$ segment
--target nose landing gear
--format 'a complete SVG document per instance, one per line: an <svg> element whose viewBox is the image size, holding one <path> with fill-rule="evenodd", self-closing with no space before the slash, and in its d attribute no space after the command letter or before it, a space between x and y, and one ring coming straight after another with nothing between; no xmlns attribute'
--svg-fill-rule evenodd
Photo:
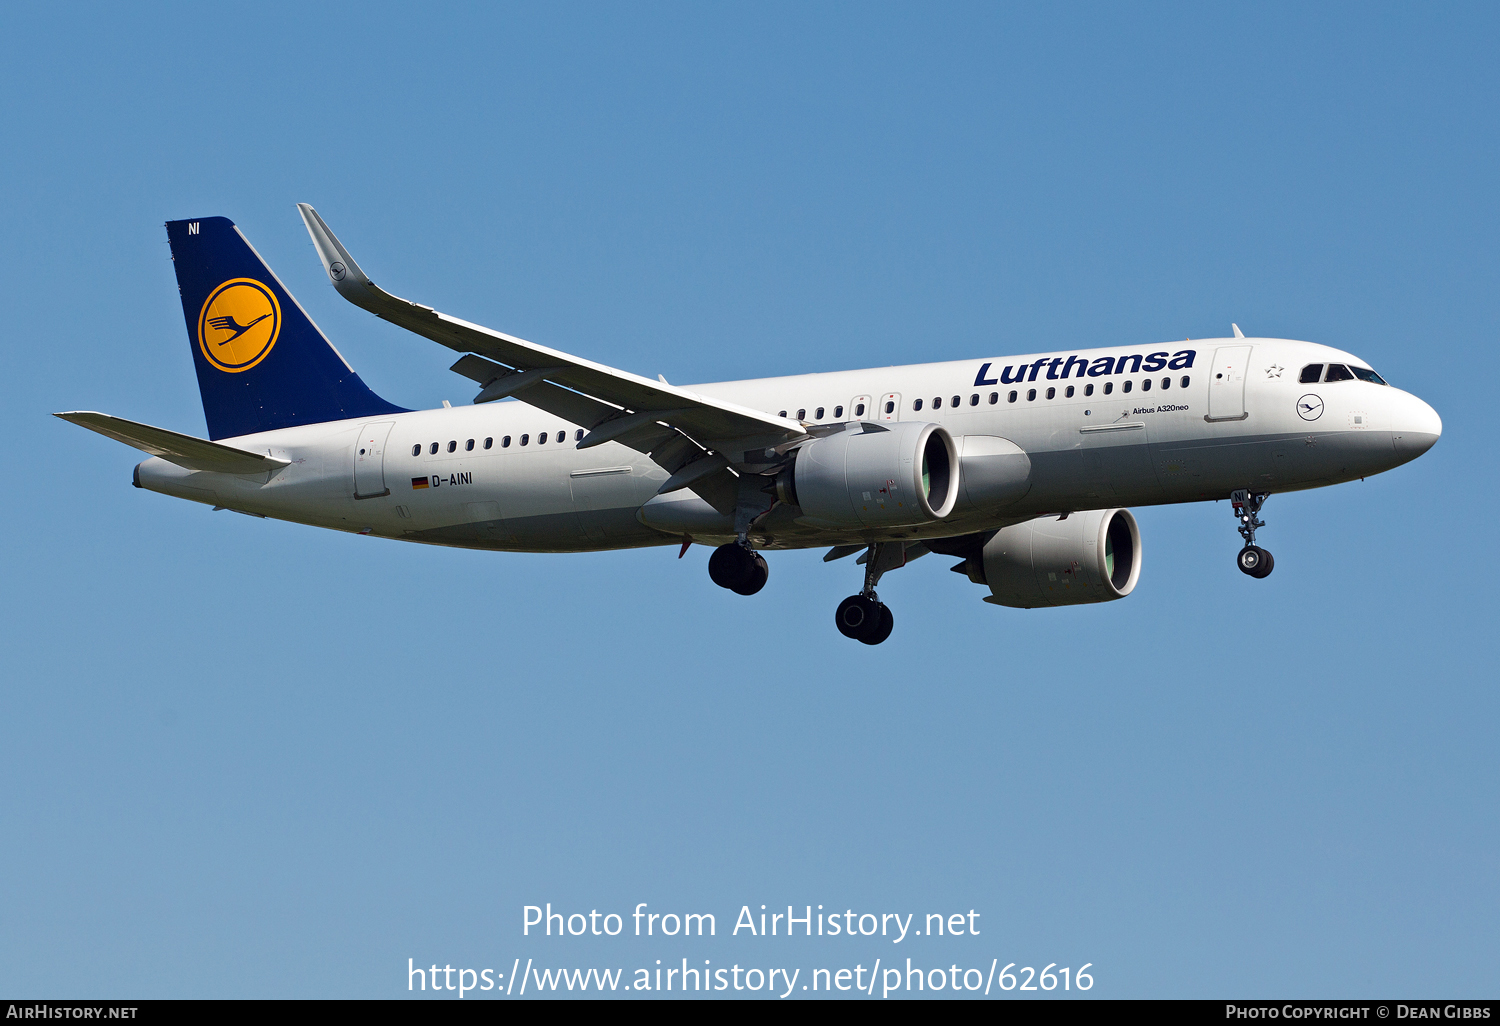
<svg viewBox="0 0 1500 1026"><path fill-rule="evenodd" d="M1258 513L1269 496L1268 492L1251 494L1247 489L1233 491L1230 497L1234 514L1239 522L1238 531L1246 543L1236 558L1240 571L1259 580L1270 575L1274 567L1274 559L1271 553L1255 544L1255 531L1267 525L1259 519Z"/></svg>
<svg viewBox="0 0 1500 1026"><path fill-rule="evenodd" d="M905 544L901 542L871 544L865 558L865 585L861 592L842 601L836 609L836 627L844 636L868 645L878 645L889 637L894 627L894 618L889 608L877 598L875 587L884 572L904 566L906 562Z"/></svg>
<svg viewBox="0 0 1500 1026"><path fill-rule="evenodd" d="M739 594L748 596L756 593L764 587L768 579L768 564L762 555L750 548L747 543L733 542L718 547L709 559L709 574L715 584Z"/></svg>

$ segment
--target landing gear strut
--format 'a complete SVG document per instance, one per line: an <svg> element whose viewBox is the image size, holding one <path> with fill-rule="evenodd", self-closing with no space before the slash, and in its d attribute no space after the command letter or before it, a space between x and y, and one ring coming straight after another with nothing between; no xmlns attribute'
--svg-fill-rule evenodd
<svg viewBox="0 0 1500 1026"><path fill-rule="evenodd" d="M890 636L894 625L893 615L887 606L878 599L875 587L884 572L904 565L906 561L904 543L875 543L869 547L865 560L865 585L861 592L842 601L836 609L836 626L842 635L869 645L878 645Z"/></svg>
<svg viewBox="0 0 1500 1026"><path fill-rule="evenodd" d="M1244 546L1237 556L1237 565L1242 572L1259 580L1269 576L1274 567L1274 559L1271 553L1255 544L1255 531L1266 524L1258 518L1259 511L1269 496L1268 492L1252 494L1247 490L1242 489L1232 492L1230 497L1234 513L1239 523L1238 531L1244 540Z"/></svg>
<svg viewBox="0 0 1500 1026"><path fill-rule="evenodd" d="M714 583L742 595L753 595L764 587L768 579L768 565L763 556L753 550L747 542L733 542L718 547L710 557L709 574Z"/></svg>

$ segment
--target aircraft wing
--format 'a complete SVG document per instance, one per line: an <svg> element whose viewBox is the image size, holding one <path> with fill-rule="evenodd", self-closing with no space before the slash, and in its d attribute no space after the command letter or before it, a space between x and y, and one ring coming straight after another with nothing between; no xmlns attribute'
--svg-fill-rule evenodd
<svg viewBox="0 0 1500 1026"><path fill-rule="evenodd" d="M206 440L92 411L57 412L54 416L111 438L190 470L235 474L267 473L288 465L288 461Z"/></svg>
<svg viewBox="0 0 1500 1026"><path fill-rule="evenodd" d="M806 436L806 430L797 422L702 395L561 352L463 320L391 294L374 284L309 204L297 205L332 282L341 296L381 318L454 349L486 358L464 357L452 369L484 385L475 402L512 396L592 430L581 446L615 440L652 455L657 462L673 473L702 456L701 451L677 453L669 451L679 432L700 446L721 453L729 463L739 462L743 450L776 446Z"/></svg>

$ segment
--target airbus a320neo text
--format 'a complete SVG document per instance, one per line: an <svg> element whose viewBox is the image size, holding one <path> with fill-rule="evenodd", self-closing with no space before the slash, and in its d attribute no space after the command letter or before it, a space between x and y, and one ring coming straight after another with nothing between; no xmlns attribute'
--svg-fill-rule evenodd
<svg viewBox="0 0 1500 1026"><path fill-rule="evenodd" d="M874 646L890 636L894 616L875 591L883 575L931 552L943 555L995 605L1028 608L1109 601L1130 595L1142 571L1142 542L1129 506L1230 499L1241 539L1237 566L1254 579L1272 572L1273 556L1255 541L1267 495L1346 482L1392 469L1428 451L1442 431L1432 407L1388 383L1357 355L1311 342L1243 336L1142 345L1114 343L1047 353L681 386L605 366L453 317L377 288L310 205L298 208L337 293L370 313L463 354L451 368L478 387L473 406L412 411L387 403L365 385L231 221L220 216L165 224L211 441L91 411L56 415L150 453L134 471L135 486L229 510L392 539L478 549L567 552L659 545L713 545L707 569L716 585L751 596L768 582L767 550L828 546L828 562L861 553L863 586L836 607L836 627L847 637Z"/></svg>

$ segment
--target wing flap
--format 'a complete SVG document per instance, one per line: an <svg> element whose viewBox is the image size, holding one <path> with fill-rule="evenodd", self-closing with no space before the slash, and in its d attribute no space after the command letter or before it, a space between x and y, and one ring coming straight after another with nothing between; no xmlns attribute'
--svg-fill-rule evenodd
<svg viewBox="0 0 1500 1026"><path fill-rule="evenodd" d="M53 414L58 418L88 429L190 470L235 474L258 474L276 470L288 465L288 461L93 411L74 411Z"/></svg>

